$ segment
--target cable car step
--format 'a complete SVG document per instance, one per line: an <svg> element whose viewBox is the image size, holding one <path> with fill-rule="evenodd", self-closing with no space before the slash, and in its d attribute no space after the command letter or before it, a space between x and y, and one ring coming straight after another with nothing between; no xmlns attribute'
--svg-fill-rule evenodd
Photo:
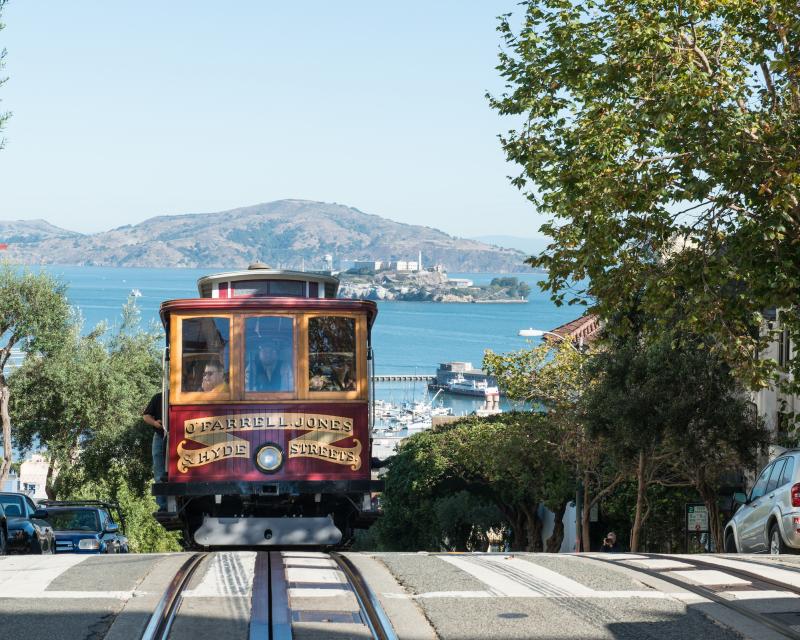
<svg viewBox="0 0 800 640"><path fill-rule="evenodd" d="M252 517L212 517L206 516L194 535L195 542L200 545L209 547L230 546L313 546L338 544L342 538L342 533L334 524L331 517L274 517L270 518Z"/></svg>

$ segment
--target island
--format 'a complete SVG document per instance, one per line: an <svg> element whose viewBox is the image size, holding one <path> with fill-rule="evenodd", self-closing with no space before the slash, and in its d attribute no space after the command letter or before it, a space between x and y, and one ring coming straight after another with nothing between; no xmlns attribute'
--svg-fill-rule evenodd
<svg viewBox="0 0 800 640"><path fill-rule="evenodd" d="M339 298L393 301L416 301L478 303L526 303L531 290L529 285L512 276L494 278L489 285L476 285L470 280L458 278L450 278L443 271L389 271L367 272L363 270L353 270L337 274L340 279Z"/></svg>

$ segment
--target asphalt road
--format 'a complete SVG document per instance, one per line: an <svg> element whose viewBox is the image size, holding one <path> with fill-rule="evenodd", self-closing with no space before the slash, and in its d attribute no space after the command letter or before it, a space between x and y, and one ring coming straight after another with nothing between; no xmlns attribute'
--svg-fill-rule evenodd
<svg viewBox="0 0 800 640"><path fill-rule="evenodd" d="M700 556L716 565L693 566L690 558L658 559L620 554L602 557L536 554L364 554L347 554L362 573L380 601L399 638L411 640L480 640L529 638L546 639L673 640L684 639L722 640L750 638L761 640L785 637L713 599L747 604L751 611L764 612L800 634L800 595L776 588L775 581L800 588L800 556L772 560L765 555L743 565L744 558ZM126 640L139 637L162 593L188 554L93 556L62 555L43 557L21 556L0 557L0 639ZM170 637L175 640L236 639L248 637L255 558L254 552L221 552L208 555L187 587ZM353 598L339 589L328 560L296 555L286 568L289 601L295 612L294 633L295 639L365 637L352 622ZM765 579L744 579L734 571L743 567ZM709 589L713 596L704 597L690 589L693 584Z"/></svg>

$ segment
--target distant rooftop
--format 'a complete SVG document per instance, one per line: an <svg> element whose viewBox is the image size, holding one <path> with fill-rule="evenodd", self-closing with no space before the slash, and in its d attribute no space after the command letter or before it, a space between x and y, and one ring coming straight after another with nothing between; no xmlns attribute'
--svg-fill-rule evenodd
<svg viewBox="0 0 800 640"><path fill-rule="evenodd" d="M596 314L587 314L576 319L550 330L550 332L566 338L570 339L574 342L590 343L599 337L601 328L600 320ZM555 340L552 336L545 334L543 340Z"/></svg>

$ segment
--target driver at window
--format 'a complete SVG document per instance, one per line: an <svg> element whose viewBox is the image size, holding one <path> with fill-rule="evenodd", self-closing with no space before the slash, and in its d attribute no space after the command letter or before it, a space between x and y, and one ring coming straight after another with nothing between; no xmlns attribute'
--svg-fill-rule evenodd
<svg viewBox="0 0 800 640"><path fill-rule="evenodd" d="M286 364L279 354L277 346L272 342L262 342L257 349L257 356L255 360L252 381L248 388L254 391L279 391L291 388L291 373Z"/></svg>
<svg viewBox="0 0 800 640"><path fill-rule="evenodd" d="M211 360L206 364L203 375L201 388L203 392L225 393L229 391L228 383L225 380L224 369L222 363L217 360Z"/></svg>

